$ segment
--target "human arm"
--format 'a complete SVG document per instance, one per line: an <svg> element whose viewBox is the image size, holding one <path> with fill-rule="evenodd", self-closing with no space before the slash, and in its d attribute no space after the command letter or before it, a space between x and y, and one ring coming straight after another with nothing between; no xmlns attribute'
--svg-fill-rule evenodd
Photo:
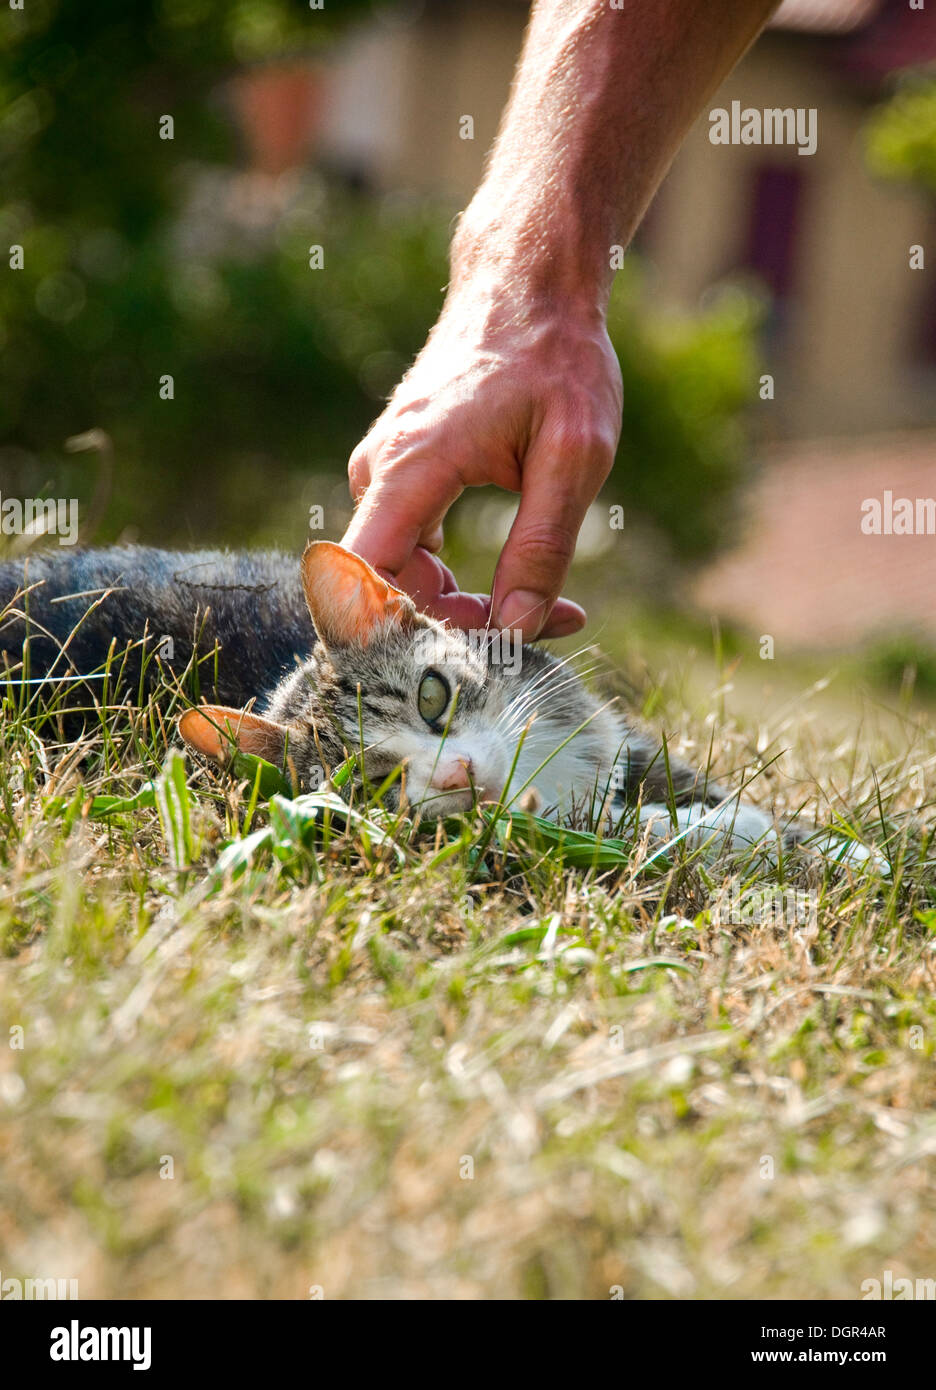
<svg viewBox="0 0 936 1390"><path fill-rule="evenodd" d="M451 247L451 276L444 306L425 346L351 460L348 471L357 507L344 542L409 590L424 607L464 627L521 627L527 638L573 632L585 622L581 608L557 598L568 571L582 519L611 469L620 428L622 380L605 321L613 274L610 248L627 245L695 115L764 25L776 0L622 0L536 0L509 102L483 180L458 225ZM454 591L454 579L432 555L441 548L443 517L464 488L489 484L520 493L519 507L495 572L491 600Z"/></svg>

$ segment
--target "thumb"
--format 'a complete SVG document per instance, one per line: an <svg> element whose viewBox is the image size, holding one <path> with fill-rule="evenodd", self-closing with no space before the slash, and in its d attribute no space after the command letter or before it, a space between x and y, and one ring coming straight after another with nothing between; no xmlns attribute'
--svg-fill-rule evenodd
<svg viewBox="0 0 936 1390"><path fill-rule="evenodd" d="M406 463L393 464L377 475L365 492L343 538L343 544L369 562L374 568L388 571L395 576L407 565L421 536L440 525L448 509L461 491L460 481L443 465L428 458Z"/></svg>
<svg viewBox="0 0 936 1390"><path fill-rule="evenodd" d="M522 629L526 641L532 640L541 632L565 581L574 553L579 530L592 497L583 478L569 467L535 467L536 459L529 459L525 468L521 501L496 569L492 605L496 625L502 629Z"/></svg>

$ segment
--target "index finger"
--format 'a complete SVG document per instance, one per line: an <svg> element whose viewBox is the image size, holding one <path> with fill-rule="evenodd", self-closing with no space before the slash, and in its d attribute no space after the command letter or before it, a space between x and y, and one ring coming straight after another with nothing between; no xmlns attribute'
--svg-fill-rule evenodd
<svg viewBox="0 0 936 1390"><path fill-rule="evenodd" d="M462 490L461 481L442 465L426 459L408 464L397 464L373 480L361 499L343 538L343 544L366 560L375 568L398 574L409 561L422 534L440 524L449 508Z"/></svg>

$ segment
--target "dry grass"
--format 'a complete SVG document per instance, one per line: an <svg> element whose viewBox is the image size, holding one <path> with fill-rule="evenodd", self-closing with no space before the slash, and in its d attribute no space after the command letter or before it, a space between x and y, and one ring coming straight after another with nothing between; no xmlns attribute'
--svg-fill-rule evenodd
<svg viewBox="0 0 936 1390"><path fill-rule="evenodd" d="M35 720L8 702L0 727L0 1270L3 1276L78 1278L82 1297L309 1297L551 1297L850 1298L885 1269L916 1278L936 1275L934 1071L934 873L930 847L936 739L917 718L885 719L870 706L858 740L836 740L802 701L766 726L732 716L724 691L694 704L653 688L644 694L681 753L704 761L713 735L719 773L769 764L751 796L786 811L804 804L890 850L893 878L817 865L789 869L784 884L746 877L744 865L678 860L660 875L641 872L641 847L624 875L569 872L553 856L513 878L495 858L485 879L473 859L477 826L445 857L440 841L410 841L405 866L360 851L352 834L208 893L206 871L243 815L246 793L192 771L195 867L171 870L158 817L147 809L102 823L85 815L90 793L132 790L166 752L157 726L140 715L108 718L80 764L66 747L40 745ZM763 922L740 921L731 886L743 883L776 910Z"/></svg>

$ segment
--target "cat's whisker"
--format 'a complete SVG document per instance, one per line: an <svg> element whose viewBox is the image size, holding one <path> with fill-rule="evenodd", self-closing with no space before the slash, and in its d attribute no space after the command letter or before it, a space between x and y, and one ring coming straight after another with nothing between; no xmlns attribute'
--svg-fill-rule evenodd
<svg viewBox="0 0 936 1390"><path fill-rule="evenodd" d="M545 689L547 694L557 687L550 682L538 680L536 684L532 684L517 697L523 701L539 698ZM569 672L559 684L564 685L580 680L586 675L592 673L601 666L601 661L594 661L582 668L576 667L573 671ZM554 675L561 668L557 668L549 674Z"/></svg>
<svg viewBox="0 0 936 1390"><path fill-rule="evenodd" d="M603 662L598 659L582 667L576 667L564 680L553 686L552 680L539 680L519 693L515 703L528 707L539 700L544 696L551 698L555 691L566 685L578 682L602 668ZM556 671L547 673L554 678Z"/></svg>
<svg viewBox="0 0 936 1390"><path fill-rule="evenodd" d="M522 702L511 714L509 719L499 719L495 727L506 731L510 737L519 732L527 723L531 716L538 717L548 716L555 702L555 698L568 686L575 686L576 682L573 678L557 687L555 691L544 693L541 697Z"/></svg>
<svg viewBox="0 0 936 1390"><path fill-rule="evenodd" d="M576 671L550 689L526 692L509 705L499 718L495 727L515 732L521 727L533 706L537 706L537 714L547 712L557 696L566 688L576 685L580 680L594 671L600 663L595 663L581 672Z"/></svg>
<svg viewBox="0 0 936 1390"><path fill-rule="evenodd" d="M565 657L545 667L524 689L528 692L534 690L542 683L551 679L561 669L585 654L596 650L595 644L587 644L570 653Z"/></svg>
<svg viewBox="0 0 936 1390"><path fill-rule="evenodd" d="M538 712L542 717L537 719L535 714L529 717L524 724L516 723L503 731L503 736L508 744L511 745L528 729L525 740L526 751L541 745L546 746L553 740L556 719L550 717L549 711L541 708ZM615 702L612 698L611 705Z"/></svg>
<svg viewBox="0 0 936 1390"><path fill-rule="evenodd" d="M566 686L573 686L577 683L573 679L540 698L529 702L525 702L514 712L509 720L499 720L496 727L505 731L509 737L520 732L532 716L548 716L556 698Z"/></svg>
<svg viewBox="0 0 936 1390"><path fill-rule="evenodd" d="M582 647L554 665L548 666L531 681L522 687L518 694L509 703L506 709L511 710L517 703L531 700L542 686L552 680L561 669L585 653L594 650L592 645ZM590 669L594 670L599 663L594 663Z"/></svg>

